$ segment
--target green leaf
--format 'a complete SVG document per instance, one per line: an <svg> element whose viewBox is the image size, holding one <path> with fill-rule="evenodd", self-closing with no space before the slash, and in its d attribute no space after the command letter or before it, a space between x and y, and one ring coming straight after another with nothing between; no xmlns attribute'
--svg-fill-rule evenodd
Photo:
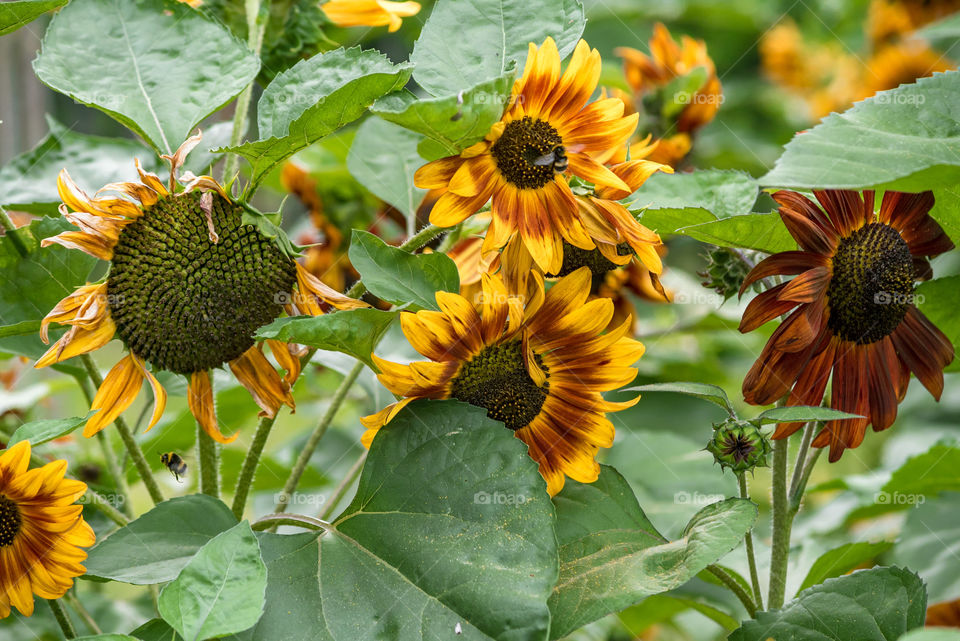
<svg viewBox="0 0 960 641"><path fill-rule="evenodd" d="M420 146L421 155L430 160L457 153L484 138L491 128L501 117L510 94L516 72L512 66L496 78L475 85L459 94L449 94L436 98L419 98L407 91L387 95L375 102L370 110L384 119L426 136L440 148L439 154L424 155L425 145Z"/></svg>
<svg viewBox="0 0 960 641"><path fill-rule="evenodd" d="M960 315L956 312L960 304L960 275L936 279L921 283L914 292L914 299L920 311L936 326L946 335L953 345L956 353L960 353ZM960 361L956 358L947 366L946 371L955 371L960 370ZM960 242L960 236L956 236L958 242Z"/></svg>
<svg viewBox="0 0 960 641"><path fill-rule="evenodd" d="M63 219L44 218L33 221L28 227L19 229L16 233L30 252L22 257L8 236L0 238L0 267L3 271L3 278L0 282L0 326L21 326L28 322L39 322L59 301L85 282L98 260L80 251L70 250L58 245L40 248L38 243L43 239L74 227ZM0 339L0 351L10 352L36 359L49 348L41 342L38 334L24 336L15 335Z"/></svg>
<svg viewBox="0 0 960 641"><path fill-rule="evenodd" d="M74 637L75 641L136 641L138 640L134 637L122 634L114 634L101 634L90 636Z"/></svg>
<svg viewBox="0 0 960 641"><path fill-rule="evenodd" d="M130 140L86 135L69 130L51 117L46 116L50 132L35 148L16 157L0 170L0 206L41 214L57 215L57 208L61 201L57 188L57 176L62 169L66 168L75 182L88 193L92 194L108 183L139 180L133 160L139 158L145 170L155 172L160 169L159 160L153 151L140 143Z"/></svg>
<svg viewBox="0 0 960 641"><path fill-rule="evenodd" d="M455 263L448 257L441 253L415 255L388 245L372 233L354 229L348 254L352 265L360 273L364 283L372 294L396 305L412 304L417 307L438 310L434 294L439 291L459 292L459 278Z"/></svg>
<svg viewBox="0 0 960 641"><path fill-rule="evenodd" d="M728 641L766 641L771 638L795 641L885 641L897 639L905 632L923 625L927 600L922 581L916 574L896 567L886 567L862 571L830 580L801 592L796 598L781 609L759 613L755 619L746 623L728 637Z"/></svg>
<svg viewBox="0 0 960 641"><path fill-rule="evenodd" d="M396 208L408 218L415 218L417 209L427 192L414 186L413 173L424 164L416 149L423 136L378 118L370 118L360 125L347 158L347 165L352 175L373 194Z"/></svg>
<svg viewBox="0 0 960 641"><path fill-rule="evenodd" d="M321 584L319 580L320 548L318 540L320 533L312 532L293 535L282 535L257 532L263 562L267 569L266 603L263 615L253 628L235 637L243 641L313 641L320 639L327 641L335 638L323 627L324 605L321 600Z"/></svg>
<svg viewBox="0 0 960 641"><path fill-rule="evenodd" d="M709 505L700 510L688 524L681 539L669 542L659 534L644 514L625 479L613 468L602 465L600 478L590 485L568 481L564 489L555 499L557 514L557 536L560 547L560 577L549 602L552 615L551 639L558 639L586 624L636 603L646 596L667 591L682 585L735 548L754 524L758 515L757 506L744 499L729 499Z"/></svg>
<svg viewBox="0 0 960 641"><path fill-rule="evenodd" d="M678 227L673 233L685 235L700 241L722 246L737 247L770 253L774 253L796 249L796 242L783 224L777 212L742 215L715 221L710 221ZM646 216L640 221L645 223Z"/></svg>
<svg viewBox="0 0 960 641"><path fill-rule="evenodd" d="M579 0L442 0L435 5L415 44L410 59L415 65L414 78L419 85L433 95L443 96L469 88L502 74L516 62L522 69L530 42L540 46L547 36L554 37L562 59L572 52L582 34L585 24L584 10Z"/></svg>
<svg viewBox="0 0 960 641"><path fill-rule="evenodd" d="M69 0L20 0L0 3L0 36L13 32L31 22L42 14L62 6Z"/></svg>
<svg viewBox="0 0 960 641"><path fill-rule="evenodd" d="M21 441L29 441L32 447L54 440L70 433L85 423L94 412L90 412L86 417L74 417L62 419L43 419L25 423L16 430L10 438L8 447Z"/></svg>
<svg viewBox="0 0 960 641"><path fill-rule="evenodd" d="M657 172L650 178L629 198L636 207L645 207L649 210L699 208L712 214L712 219L722 219L751 213L758 196L758 187L755 179L742 172L722 170L700 170L687 173L666 174Z"/></svg>
<svg viewBox="0 0 960 641"><path fill-rule="evenodd" d="M161 619L157 618L150 620L131 632L131 635L140 641L182 641L182 639L170 625Z"/></svg>
<svg viewBox="0 0 960 641"><path fill-rule="evenodd" d="M829 115L817 126L800 133L788 144L773 170L759 180L762 185L774 187L810 188L853 188L876 187L914 192L956 183L960 178L960 107L955 99L960 87L960 72L949 71L886 91L858 103L844 113Z"/></svg>
<svg viewBox="0 0 960 641"><path fill-rule="evenodd" d="M732 415L735 415L726 392L718 386L704 383L688 382L677 382L675 383L655 383L628 388L622 391L679 393L704 399L718 405Z"/></svg>
<svg viewBox="0 0 960 641"><path fill-rule="evenodd" d="M929 213L941 226L949 237L956 242L960 242L960 186L952 185L932 190L936 201Z"/></svg>
<svg viewBox="0 0 960 641"><path fill-rule="evenodd" d="M856 542L842 545L823 554L813 563L801 585L799 591L824 582L825 580L843 575L859 567L864 563L875 559L892 547L892 542L880 542L876 543L862 542Z"/></svg>
<svg viewBox="0 0 960 641"><path fill-rule="evenodd" d="M383 335L399 313L372 309L355 309L326 314L315 317L298 317L278 319L257 331L256 337L260 339L268 338L307 345L324 350L337 351L353 356L372 367L371 354Z"/></svg>
<svg viewBox="0 0 960 641"><path fill-rule="evenodd" d="M702 66L696 66L688 73L674 78L663 87L662 94L665 99L661 112L661 116L668 121L676 118L685 108L691 104L692 96L703 87L708 77L707 69Z"/></svg>
<svg viewBox="0 0 960 641"><path fill-rule="evenodd" d="M956 599L960 591L960 574L956 571L957 559L960 554L960 521L956 518L960 504L960 493L948 492L919 504L908 512L896 546L892 555L893 562L910 568L918 573L926 584L929 601L934 603Z"/></svg>
<svg viewBox="0 0 960 641"><path fill-rule="evenodd" d="M258 184L272 168L295 153L361 116L376 99L385 94L400 89L409 79L411 68L410 63L392 64L387 57L374 50L362 51L358 46L350 49L339 49L300 61L291 68L277 75L264 91L258 103L258 125L260 140L221 150L232 151L245 157L253 167L253 183Z"/></svg>
<svg viewBox="0 0 960 641"><path fill-rule="evenodd" d="M217 536L202 547L183 569L177 578L163 589L158 600L158 613L187 641L198 641L245 630L255 625L263 613L267 580L267 571L261 556L258 542L248 522L244 521Z"/></svg>
<svg viewBox="0 0 960 641"><path fill-rule="evenodd" d="M855 418L860 418L859 415L844 412L827 407L805 406L793 406L789 407L777 407L764 411L755 418L762 423L775 423L821 421L837 420Z"/></svg>
<svg viewBox="0 0 960 641"><path fill-rule="evenodd" d="M942 491L960 492L960 475L956 474L960 466L960 447L955 443L946 442L934 444L927 452L910 458L892 474L889 481L882 488L887 493L897 493L907 496L921 496L932 498ZM910 503L902 507L911 507Z"/></svg>
<svg viewBox="0 0 960 641"><path fill-rule="evenodd" d="M173 580L196 553L213 538L236 525L237 521L227 506L213 498L200 493L162 502L142 516L108 536L91 549L85 564L89 576L139 585L154 584Z"/></svg>
<svg viewBox="0 0 960 641"><path fill-rule="evenodd" d="M24 336L38 333L42 324L40 320L29 320L9 325L0 326L0 338L5 338L13 336Z"/></svg>
<svg viewBox="0 0 960 641"><path fill-rule="evenodd" d="M263 555L268 567L267 609L254 631L239 638L267 641L355 641L359 639L452 639L459 623L464 641L540 641L546 637L550 619L546 601L557 578L557 553L553 527L553 508L535 462L526 454L526 446L500 423L486 417L483 409L452 401L417 401L403 410L373 440L354 500L333 523L333 530L322 536L305 534L294 537L261 536Z"/></svg>
<svg viewBox="0 0 960 641"><path fill-rule="evenodd" d="M914 35L929 41L934 41L955 40L960 39L960 13L953 13L922 28L916 31Z"/></svg>
<svg viewBox="0 0 960 641"><path fill-rule="evenodd" d="M259 69L259 59L228 31L185 4L169 0L87 0L71 3L54 18L46 32L41 53L34 63L34 69L39 79L53 89L103 111L140 135L161 153L172 154L201 120L227 103L254 79ZM77 37L77 33L93 34L97 37Z"/></svg>

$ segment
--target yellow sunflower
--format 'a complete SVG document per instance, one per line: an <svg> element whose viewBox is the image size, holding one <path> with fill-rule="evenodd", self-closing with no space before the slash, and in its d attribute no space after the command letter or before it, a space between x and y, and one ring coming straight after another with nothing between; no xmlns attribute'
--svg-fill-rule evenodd
<svg viewBox="0 0 960 641"><path fill-rule="evenodd" d="M867 61L865 75L858 99L870 97L879 91L896 88L902 84L914 83L917 79L956 68L950 60L933 50L923 41L911 40L885 46L880 49Z"/></svg>
<svg viewBox="0 0 960 641"><path fill-rule="evenodd" d="M286 312L291 315L321 315L326 304L344 310L367 305L345 297L322 283L253 226L242 223L243 210L212 177L185 175L186 187L176 192L177 173L187 154L200 140L199 134L186 141L173 156L162 156L172 164L168 186L136 164L141 183L110 183L91 199L73 183L65 169L58 178L62 215L80 230L64 232L43 241L81 250L111 264L104 281L80 287L58 303L43 320L40 335L47 342L50 322L71 327L34 365L40 368L99 349L118 336L130 352L108 372L90 407L97 412L85 423L84 436L91 436L114 420L133 403L146 378L154 393L154 409L148 429L157 423L164 409L167 394L147 365L189 377L188 405L204 430L220 443L232 442L221 434L215 414L210 370L228 364L241 384L248 389L264 415L273 417L282 404L295 408L290 387L300 373L300 348L277 341L265 341L286 374L282 379L253 338L254 331ZM99 195L111 191L126 198Z"/></svg>
<svg viewBox="0 0 960 641"><path fill-rule="evenodd" d="M692 95L677 119L676 127L679 132L692 132L709 123L715 116L722 101L722 89L713 60L709 57L705 42L683 35L680 45L675 41L664 24L656 23L654 33L649 43L650 55L629 47L619 47L614 52L624 60L624 71L628 83L637 95L641 96L664 86L677 77L689 74L698 67L706 70L707 78L703 85Z"/></svg>
<svg viewBox="0 0 960 641"><path fill-rule="evenodd" d="M402 24L402 18L416 15L421 9L420 3L411 1L400 2L385 0L332 0L320 5L326 16L331 22L340 27L367 26L371 27L388 26L388 31L393 32L397 31Z"/></svg>
<svg viewBox="0 0 960 641"><path fill-rule="evenodd" d="M872 0L869 8L866 29L868 37L874 48L879 47L909 35L922 26L956 12L960 9L960 1L956 0Z"/></svg>
<svg viewBox="0 0 960 641"><path fill-rule="evenodd" d="M447 189L432 208L429 221L443 227L454 226L481 209L492 198L492 219L486 237L485 252L501 248L517 233L541 270L554 272L562 263L562 241L588 250L596 246L577 215L577 203L564 175L568 172L594 184L630 191L625 181L591 156L595 153L624 145L636 127L638 115L623 117L624 105L618 98L608 98L586 103L596 88L601 70L600 54L582 41L578 44L564 73L560 74L561 60L554 40L548 37L542 46L530 45L524 75L515 82L509 104L500 121L491 128L484 140L455 155L426 164L415 173L415 184L423 189Z"/></svg>
<svg viewBox="0 0 960 641"><path fill-rule="evenodd" d="M91 547L95 541L94 532L82 517L82 506L74 504L87 490L87 485L77 480L64 479L67 462L60 459L33 470L27 470L31 454L30 442L22 441L0 454L0 618L8 617L13 605L23 616L31 616L34 608L34 594L45 599L61 598L73 584L73 579L86 571L82 563L88 555L82 548Z"/></svg>
<svg viewBox="0 0 960 641"><path fill-rule="evenodd" d="M589 301L591 273L584 267L559 280L545 294L543 278L534 273L529 297L511 296L498 275L482 275L483 303L479 313L472 302L454 293L438 292L436 298L440 310L401 314L401 327L412 346L431 361L400 365L372 356L381 373L378 379L393 393L407 397L360 421L368 428L361 441L368 447L379 429L412 400L454 398L486 409L490 418L500 421L528 446L529 455L538 463L551 496L562 490L566 476L583 483L596 481L600 469L595 459L598 448L612 446L615 428L604 413L631 407L638 399L620 403L605 401L600 394L631 382L638 371L632 366L645 352L642 344L626 336L629 323L603 334L614 313L613 304L608 298Z"/></svg>

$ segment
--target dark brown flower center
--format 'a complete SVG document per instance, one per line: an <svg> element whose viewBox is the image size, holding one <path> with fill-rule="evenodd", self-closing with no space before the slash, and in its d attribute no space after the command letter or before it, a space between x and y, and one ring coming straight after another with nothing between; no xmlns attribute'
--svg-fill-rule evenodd
<svg viewBox="0 0 960 641"><path fill-rule="evenodd" d="M547 396L547 386L538 387L528 373L523 361L521 340L513 340L505 343L487 346L468 362L463 363L458 374L451 383L451 397L487 409L490 418L503 422L507 428L516 431L528 425L539 413ZM538 366L546 372L541 356L534 355Z"/></svg>
<svg viewBox="0 0 960 641"><path fill-rule="evenodd" d="M914 287L914 273L913 262L908 245L897 230L883 223L870 223L841 239L833 259L833 272L827 293L829 309L829 328L842 339L860 344L869 344L890 335L899 325L912 302Z"/></svg>
<svg viewBox="0 0 960 641"><path fill-rule="evenodd" d="M22 518L19 508L15 502L5 496L0 495L0 548L11 546L20 530L22 523Z"/></svg>
<svg viewBox="0 0 960 641"><path fill-rule="evenodd" d="M254 331L278 317L295 283L295 265L278 247L253 226L242 224L242 208L214 193L209 214L220 242L213 243L199 192L164 197L123 230L116 246L108 280L108 302L118 335L134 353L160 368L182 374L218 367L240 356L254 344Z"/></svg>
<svg viewBox="0 0 960 641"><path fill-rule="evenodd" d="M557 130L545 121L526 116L521 119L512 121L506 125L500 137L492 147L491 151L498 169L505 179L518 188L529 189L540 189L552 180L557 172L565 170L566 159L562 139Z"/></svg>
<svg viewBox="0 0 960 641"><path fill-rule="evenodd" d="M597 289L603 283L607 273L621 267L605 257L599 249L585 250L563 241L563 260L560 270L554 274L546 274L551 278L558 278L563 277L585 266L590 269L592 276L592 293L596 293ZM634 253L632 249L626 242L617 246L617 255L624 256Z"/></svg>

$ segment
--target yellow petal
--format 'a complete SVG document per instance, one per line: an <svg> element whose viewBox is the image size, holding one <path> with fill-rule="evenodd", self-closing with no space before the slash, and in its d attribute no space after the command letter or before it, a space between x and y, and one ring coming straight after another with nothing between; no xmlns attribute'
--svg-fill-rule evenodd
<svg viewBox="0 0 960 641"><path fill-rule="evenodd" d="M216 441L223 444L231 443L238 437L239 431L229 438L225 437L219 429L215 411L213 391L209 372L205 370L196 372L191 375L188 390L188 404L191 412L205 432Z"/></svg>
<svg viewBox="0 0 960 641"><path fill-rule="evenodd" d="M285 404L294 411L295 403L288 386L280 377L274 368L266 358L259 347L255 345L247 350L244 354L230 362L229 366L238 380L249 392L259 407L264 411L260 415L273 418L281 405Z"/></svg>
<svg viewBox="0 0 960 641"><path fill-rule="evenodd" d="M144 376L141 364L137 363L137 357L130 353L113 367L104 379L97 392L91 405L91 410L98 410L86 423L83 433L85 437L91 437L112 422L134 402L142 384Z"/></svg>

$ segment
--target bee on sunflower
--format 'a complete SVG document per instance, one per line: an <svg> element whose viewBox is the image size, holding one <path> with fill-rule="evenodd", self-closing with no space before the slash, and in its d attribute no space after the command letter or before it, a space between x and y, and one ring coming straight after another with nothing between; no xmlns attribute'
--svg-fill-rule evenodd
<svg viewBox="0 0 960 641"><path fill-rule="evenodd" d="M529 297L511 295L499 275L482 274L482 303L479 312L472 301L454 293L438 292L436 298L440 311L402 312L400 326L413 348L431 360L401 365L372 356L381 373L377 377L392 392L406 398L360 420L367 429L361 441L368 447L377 433L410 402L418 398L455 399L486 409L490 418L500 421L528 446L529 455L537 462L551 496L561 491L567 476L585 484L597 480L600 468L595 459L599 448L613 445L614 426L604 414L633 406L639 398L617 403L604 400L601 394L631 382L638 371L632 366L644 353L644 345L628 336L629 322L604 333L615 311L609 298L589 300L591 273L583 267L561 279L547 291L540 273L533 272Z"/></svg>
<svg viewBox="0 0 960 641"><path fill-rule="evenodd" d="M63 460L54 461L36 469L28 470L32 450L28 441L22 441L0 453L0 619L10 616L12 606L25 616L31 616L34 609L34 595L44 599L57 599L63 596L72 585L75 577L85 574L86 570L81 563L88 557L83 548L90 548L95 542L95 534L82 515L82 506L74 503L88 490L83 482L64 478L67 462Z"/></svg>
<svg viewBox="0 0 960 641"><path fill-rule="evenodd" d="M740 322L740 332L749 332L783 314L788 314L772 335L743 382L743 394L748 403L765 406L789 394L787 405L820 405L832 372L830 407L864 418L828 421L813 441L815 447L830 446L830 462L838 461L845 449L860 446L868 424L877 432L892 426L912 372L938 401L944 388L943 370L955 357L952 343L914 304L914 282L933 275L927 259L952 249L953 244L929 212L935 202L931 192L916 194L885 191L879 210L875 212L873 191L826 190L813 192L817 203L798 193L784 190L774 193L782 221L801 249L771 255L753 267L742 285L741 294L756 281L774 275L797 275L791 280L771 287L751 300ZM801 423L784 423L772 434L774 439L787 437L801 427Z"/></svg>
<svg viewBox="0 0 960 641"><path fill-rule="evenodd" d="M43 245L54 243L85 252L111 264L104 281L82 286L59 302L42 321L40 336L47 343L50 323L69 325L69 329L34 365L40 368L97 350L117 336L129 351L106 375L90 407L97 411L86 423L83 434L89 437L102 430L133 403L145 378L154 392L154 409L147 429L152 428L163 414L167 394L147 365L189 377L188 405L201 426L214 439L225 444L237 438L222 435L215 414L210 370L227 365L268 417L284 405L295 407L290 387L300 374L299 347L276 341L265 341L286 375L282 379L253 337L256 330L284 313L321 315L326 307L349 309L367 305L343 296L314 277L254 225L243 223L244 208L230 198L225 188L209 176L184 175L185 186L178 191L178 172L190 150L200 142L199 134L188 139L173 156L163 156L171 165L168 185L135 163L141 182L109 183L92 198L79 189L64 169L59 176L60 213L78 228L44 240ZM102 192L121 194L122 199Z"/></svg>
<svg viewBox="0 0 960 641"><path fill-rule="evenodd" d="M523 244L535 264L545 273L558 271L563 261L563 241L586 250L597 248L566 177L568 173L600 187L611 187L625 194L633 193L629 184L617 173L595 159L593 155L625 144L637 125L637 114L623 117L624 105L618 98L603 98L588 104L599 80L601 61L599 52L580 40L564 73L560 74L561 60L554 40L548 37L540 48L531 43L523 75L515 82L509 103L500 121L494 124L483 140L455 155L440 159L421 167L414 176L417 187L445 190L430 210L430 222L441 227L452 227L477 212L490 200L491 218L483 247L484 254L502 249L513 237ZM596 221L609 234L617 233L616 222L602 217ZM639 230L639 224L632 219L624 222L630 230Z"/></svg>

